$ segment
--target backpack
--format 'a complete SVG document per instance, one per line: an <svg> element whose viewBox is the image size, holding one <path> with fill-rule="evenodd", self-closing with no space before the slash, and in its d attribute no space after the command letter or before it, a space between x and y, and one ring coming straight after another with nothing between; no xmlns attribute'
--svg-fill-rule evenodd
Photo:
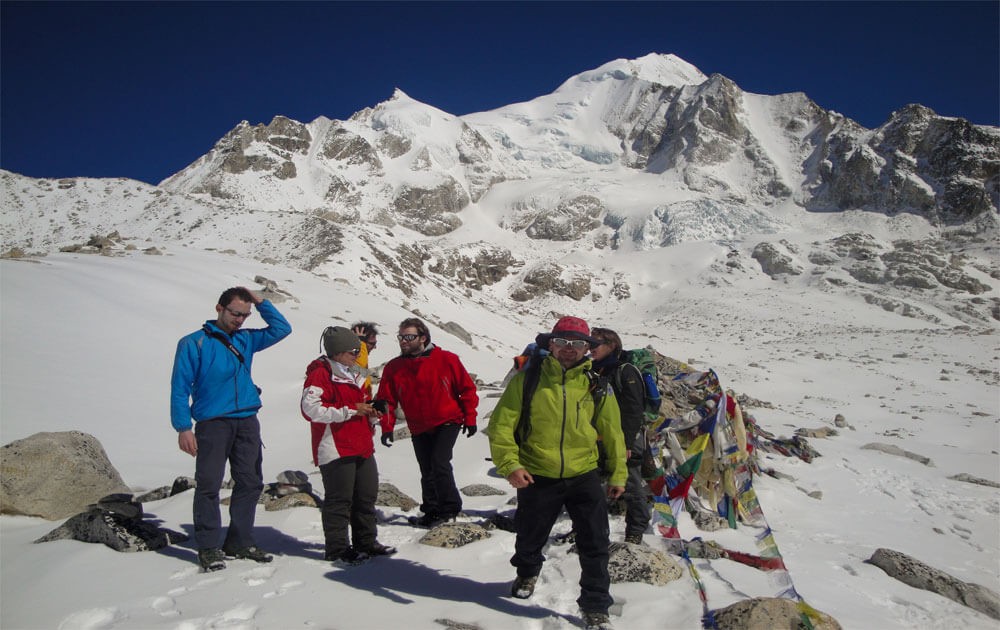
<svg viewBox="0 0 1000 630"><path fill-rule="evenodd" d="M514 432L515 442L519 445L525 440L530 432L530 403L539 383L542 362L549 351L534 342L527 346L521 354L514 358L514 366L505 380L509 381L517 372L524 372L525 376L522 390L522 407ZM596 417L608 389L607 380L588 369L585 373L590 381L589 390L595 402L595 414L591 421L596 427Z"/></svg>
<svg viewBox="0 0 1000 630"><path fill-rule="evenodd" d="M658 387L658 372L655 362L655 358L650 348L640 348L627 351L623 350L621 354L621 361L635 366L640 372L644 386L644 412L648 421L656 420L662 403L662 401Z"/></svg>

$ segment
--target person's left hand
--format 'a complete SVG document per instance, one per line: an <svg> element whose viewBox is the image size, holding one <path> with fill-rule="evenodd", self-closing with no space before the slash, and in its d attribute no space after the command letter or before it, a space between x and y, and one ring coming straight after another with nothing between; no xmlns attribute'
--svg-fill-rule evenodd
<svg viewBox="0 0 1000 630"><path fill-rule="evenodd" d="M477 432L477 425L462 425L461 432L465 434L470 438Z"/></svg>

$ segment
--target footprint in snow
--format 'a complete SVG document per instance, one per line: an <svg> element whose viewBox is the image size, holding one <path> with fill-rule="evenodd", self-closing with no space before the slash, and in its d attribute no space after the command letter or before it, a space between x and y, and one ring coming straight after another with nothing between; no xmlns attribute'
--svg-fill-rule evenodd
<svg viewBox="0 0 1000 630"><path fill-rule="evenodd" d="M259 567L245 572L240 575L241 578L247 585L252 587L261 585L268 581L274 574L276 570L274 567Z"/></svg>
<svg viewBox="0 0 1000 630"><path fill-rule="evenodd" d="M177 571L170 576L170 580L179 580L188 578L199 573L200 569L195 566L191 566Z"/></svg>
<svg viewBox="0 0 1000 630"><path fill-rule="evenodd" d="M164 597L155 597L151 605L152 609L160 615L166 617L171 617L180 615L180 612L176 608L176 601L171 597L168 596Z"/></svg>
<svg viewBox="0 0 1000 630"><path fill-rule="evenodd" d="M117 608L113 607L87 609L75 612L64 618L58 626L59 630L101 630L112 627L118 622L123 620L127 617Z"/></svg>
<svg viewBox="0 0 1000 630"><path fill-rule="evenodd" d="M276 590L263 594L263 598L267 599L284 596L288 592L302 585L304 583L300 581L290 581L283 584Z"/></svg>

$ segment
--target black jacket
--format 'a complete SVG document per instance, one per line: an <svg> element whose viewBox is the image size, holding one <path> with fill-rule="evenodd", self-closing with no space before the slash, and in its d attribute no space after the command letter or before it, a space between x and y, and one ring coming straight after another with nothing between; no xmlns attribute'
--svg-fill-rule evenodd
<svg viewBox="0 0 1000 630"><path fill-rule="evenodd" d="M632 451L632 456L641 455L645 447L642 430L644 425L645 391L641 372L637 367L629 363L614 361L605 361L606 365L599 366L598 373L607 379L613 390L620 409L622 429L625 439L626 447Z"/></svg>

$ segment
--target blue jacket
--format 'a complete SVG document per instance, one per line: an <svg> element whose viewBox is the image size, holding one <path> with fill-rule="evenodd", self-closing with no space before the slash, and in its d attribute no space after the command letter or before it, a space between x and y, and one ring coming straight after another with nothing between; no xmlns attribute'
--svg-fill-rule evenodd
<svg viewBox="0 0 1000 630"><path fill-rule="evenodd" d="M264 300L256 308L268 326L262 329L239 329L229 336L230 342L244 357L243 364L220 340L208 335L207 329L226 336L213 320L208 320L203 328L182 338L177 345L171 382L171 423L178 432L189 430L193 427L192 418L197 421L221 417L247 417L255 414L262 405L258 389L252 380L251 369L254 353L273 345L291 333L291 326L270 301Z"/></svg>

